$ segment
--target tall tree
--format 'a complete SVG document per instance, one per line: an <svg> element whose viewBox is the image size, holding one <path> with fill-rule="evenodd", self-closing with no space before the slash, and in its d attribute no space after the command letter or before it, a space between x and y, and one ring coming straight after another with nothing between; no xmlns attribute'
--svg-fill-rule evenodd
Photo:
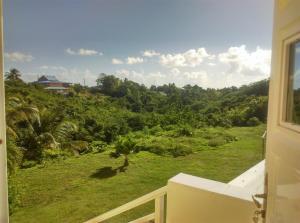
<svg viewBox="0 0 300 223"><path fill-rule="evenodd" d="M6 80L13 81L22 81L21 77L21 73L18 69L14 68L12 68L8 73L7 71L5 75L6 79Z"/></svg>

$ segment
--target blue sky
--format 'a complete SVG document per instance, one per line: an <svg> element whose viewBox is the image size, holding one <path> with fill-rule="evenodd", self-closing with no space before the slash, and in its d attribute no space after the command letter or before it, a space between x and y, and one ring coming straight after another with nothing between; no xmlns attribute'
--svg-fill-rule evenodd
<svg viewBox="0 0 300 223"><path fill-rule="evenodd" d="M173 82L180 86L187 84L197 84L204 87L220 87L243 84L262 79L268 77L271 51L272 21L273 6L271 0L122 0L4 0L5 60L5 71L14 66L23 73L23 78L28 81L35 80L38 75L48 74L55 75L62 80L82 83L85 78L87 85L93 85L99 73L114 74L122 78L128 78L147 85L168 83Z"/></svg>

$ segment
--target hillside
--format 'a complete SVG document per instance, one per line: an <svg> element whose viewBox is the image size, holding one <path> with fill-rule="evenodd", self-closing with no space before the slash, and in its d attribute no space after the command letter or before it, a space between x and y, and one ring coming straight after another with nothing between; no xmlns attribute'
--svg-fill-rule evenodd
<svg viewBox="0 0 300 223"><path fill-rule="evenodd" d="M179 159L188 160L191 156L196 163L200 153L207 153L212 163L214 150L224 149L224 157L229 160L233 157L245 156L243 149L252 147L249 151L250 157L246 157L245 165L230 166L240 172L261 159L260 146L260 135L263 131L267 112L267 103L268 81L264 80L247 86L218 89L204 89L198 86L186 86L180 89L173 84L161 86L153 86L149 88L128 80L121 80L111 75L102 75L97 81L97 87L85 87L78 85L73 85L67 95L52 93L35 84L24 83L20 78L8 79L5 84L6 90L6 110L8 145L8 162L10 186L10 206L12 215L24 203L27 198L22 198L18 182L26 180L21 175L30 172L34 175L34 169L39 168L47 174L48 168L58 162L63 162L61 168L65 168L63 163L72 157L81 157L91 153L91 161L102 154L106 157L104 162L113 164L121 155L125 158L121 167L117 170L128 171L132 168L133 161L139 154L152 154L153 159ZM246 131L239 134L246 134L241 141L237 128ZM222 179L223 174L217 174L209 178ZM210 163L202 175L208 177ZM237 174L230 174L222 180L229 180ZM27 180L37 183L31 175L27 175ZM163 177L164 183L172 174L168 174ZM225 148L231 148L238 153L233 154ZM255 137L256 141L252 142L250 137ZM248 147L249 141L254 145ZM157 168L157 174L162 170ZM216 171L213 167L210 171ZM111 191L115 190L114 186Z"/></svg>
<svg viewBox="0 0 300 223"><path fill-rule="evenodd" d="M219 128L209 128L196 131L193 137L183 136L171 139L167 137L170 145L182 144L194 150L192 154L176 157L158 155L144 151L129 156L130 164L125 172L117 171L123 164L123 158L114 159L110 158L110 150L100 153L92 153L49 163L44 166L37 166L32 168L18 170L16 180L22 186L20 192L21 206L14 211L10 219L11 223L27 223L82 222L121 205L165 185L168 179L181 172L224 182L228 182L258 162L262 159L262 145L261 136L266 127L262 125L257 127L236 127L229 129ZM132 220L150 213L153 209L153 202L125 213L107 222L116 223ZM207 146L207 136L224 133L236 136L238 140L227 144L215 147ZM164 143L163 136L148 136L149 138L156 139L158 143ZM171 134L171 131L157 134ZM203 138L203 133L206 133L206 138Z"/></svg>

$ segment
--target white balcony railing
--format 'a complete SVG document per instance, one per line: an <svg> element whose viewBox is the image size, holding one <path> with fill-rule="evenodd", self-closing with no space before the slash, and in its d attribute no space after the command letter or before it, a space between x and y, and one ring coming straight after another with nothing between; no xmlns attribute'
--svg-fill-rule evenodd
<svg viewBox="0 0 300 223"><path fill-rule="evenodd" d="M164 223L165 217L165 201L164 203L166 192L167 194L167 186L163 187L143 196L132 201L112 210L105 213L87 221L84 223L100 223L123 213L146 203L150 201L155 200L155 212L146 216L140 218L130 222L131 223L144 223L149 222L153 220L157 223Z"/></svg>
<svg viewBox="0 0 300 223"><path fill-rule="evenodd" d="M234 223L247 222L252 222L253 213L255 212L255 207L252 201L252 195L263 192L264 184L264 176L265 162L262 161L227 184L209 180L184 174L179 174L168 181L168 185L154 191L112 210L85 222L86 223L100 223L146 203L155 199L155 212L148 215L132 221L128 223L146 223L150 222L161 223L165 223L165 212L168 212L167 222L184 222L195 223L204 222L208 223L213 222L226 222ZM168 209L166 211L165 198L168 192Z"/></svg>

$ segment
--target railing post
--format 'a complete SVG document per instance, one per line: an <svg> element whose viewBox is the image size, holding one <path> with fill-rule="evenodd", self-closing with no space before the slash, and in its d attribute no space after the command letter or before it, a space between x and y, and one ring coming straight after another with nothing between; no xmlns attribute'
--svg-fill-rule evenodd
<svg viewBox="0 0 300 223"><path fill-rule="evenodd" d="M164 200L164 195L161 196L156 198L155 201L155 223L164 223L164 219L165 215L164 217L165 212L164 207L165 209Z"/></svg>

